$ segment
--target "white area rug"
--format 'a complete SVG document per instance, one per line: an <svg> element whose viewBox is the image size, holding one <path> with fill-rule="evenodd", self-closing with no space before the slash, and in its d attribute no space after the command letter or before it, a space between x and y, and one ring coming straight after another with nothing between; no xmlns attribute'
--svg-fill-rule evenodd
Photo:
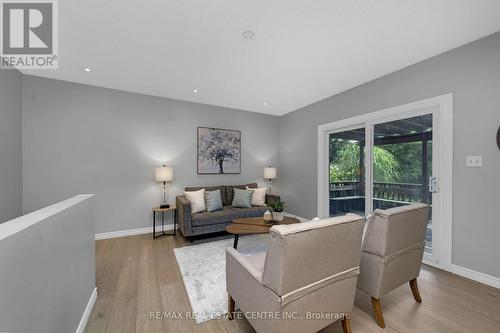
<svg viewBox="0 0 500 333"><path fill-rule="evenodd" d="M182 275L184 283L196 320L198 324L208 320L220 317L227 312L226 270L225 269L225 248L233 246L233 238L226 239L202 244L183 247L174 249L175 256ZM267 242L269 235L255 235L240 237L238 247L238 251L244 255L247 255L267 251Z"/></svg>

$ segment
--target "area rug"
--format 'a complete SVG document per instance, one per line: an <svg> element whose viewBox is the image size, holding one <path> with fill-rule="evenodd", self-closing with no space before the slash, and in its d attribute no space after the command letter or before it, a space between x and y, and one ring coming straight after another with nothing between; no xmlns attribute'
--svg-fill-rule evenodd
<svg viewBox="0 0 500 333"><path fill-rule="evenodd" d="M198 324L224 315L227 311L226 271L225 266L225 248L233 246L233 238L229 238L221 240L197 245L193 245L174 249L175 256L182 275L184 283L190 302L195 319ZM269 235L252 235L241 237L238 244L238 251L244 255L248 255L267 251L267 242Z"/></svg>

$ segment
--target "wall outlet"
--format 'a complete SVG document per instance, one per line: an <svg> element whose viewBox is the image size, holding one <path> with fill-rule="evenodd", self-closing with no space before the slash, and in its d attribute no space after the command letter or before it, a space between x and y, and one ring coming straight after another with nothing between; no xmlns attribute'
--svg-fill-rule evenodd
<svg viewBox="0 0 500 333"><path fill-rule="evenodd" d="M467 156L466 159L466 166L469 167L481 167L482 165L482 156Z"/></svg>

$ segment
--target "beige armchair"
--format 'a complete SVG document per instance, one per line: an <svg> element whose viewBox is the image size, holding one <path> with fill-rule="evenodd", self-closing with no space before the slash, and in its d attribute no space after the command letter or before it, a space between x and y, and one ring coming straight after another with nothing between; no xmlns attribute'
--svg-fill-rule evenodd
<svg viewBox="0 0 500 333"><path fill-rule="evenodd" d="M301 332L316 332L336 321L341 319L344 332L350 332L349 320L353 305L361 252L361 242L363 226L363 218L352 213L341 217L289 225L272 226L267 253L262 255L244 256L232 248L226 248L227 289L229 296L229 315L231 320L234 313L235 303L257 332Z"/></svg>
<svg viewBox="0 0 500 333"><path fill-rule="evenodd" d="M376 210L367 225L363 243L363 249L361 258L360 273L357 286L360 290L371 296L376 322L383 329L385 325L380 302L380 298L384 295L405 283L409 282L415 301L419 303L422 301L419 292L417 282L421 266L425 243L426 228L429 214L429 206L425 204L415 204L384 210Z"/></svg>

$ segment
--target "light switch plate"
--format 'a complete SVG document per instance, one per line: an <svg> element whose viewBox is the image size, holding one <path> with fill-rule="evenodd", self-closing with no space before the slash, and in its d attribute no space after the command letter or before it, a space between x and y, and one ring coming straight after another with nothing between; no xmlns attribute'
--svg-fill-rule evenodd
<svg viewBox="0 0 500 333"><path fill-rule="evenodd" d="M482 165L482 156L467 156L466 159L466 166L469 167L481 167Z"/></svg>

